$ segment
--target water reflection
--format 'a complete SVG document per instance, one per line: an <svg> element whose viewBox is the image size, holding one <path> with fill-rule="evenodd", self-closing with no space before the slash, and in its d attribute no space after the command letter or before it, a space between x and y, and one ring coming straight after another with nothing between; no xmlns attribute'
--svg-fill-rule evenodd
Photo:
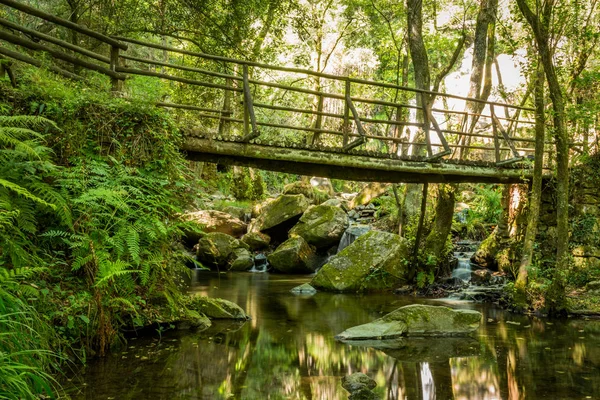
<svg viewBox="0 0 600 400"><path fill-rule="evenodd" d="M78 399L281 399L327 400L348 399L348 394L341 386L341 377L361 371L374 379L378 386L373 390L383 399L554 399L597 398L600 393L600 321L548 321L530 317L512 315L497 309L463 303L454 307L476 307L485 314L483 325L474 339L427 339L391 349L374 349L334 342L333 336L349 327L367 322L415 300L390 294L348 295L321 293L308 297L288 293L291 288L307 281L308 277L294 277L265 274L242 274L219 276L212 274L198 274L191 290L196 293L229 299L243 306L254 319L243 324L222 322L201 333L174 332L158 337L131 341L128 348L105 359L92 362L80 376L69 383L72 397Z"/></svg>

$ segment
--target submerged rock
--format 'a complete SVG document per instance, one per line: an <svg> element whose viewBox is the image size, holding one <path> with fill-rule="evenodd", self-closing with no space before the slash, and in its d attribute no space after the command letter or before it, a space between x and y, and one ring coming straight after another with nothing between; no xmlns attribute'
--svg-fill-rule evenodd
<svg viewBox="0 0 600 400"><path fill-rule="evenodd" d="M264 207L254 223L252 227L253 231L257 231L269 233L269 231L274 231L279 234L286 233L297 221L304 212L309 206L308 200L302 195L284 195L279 197Z"/></svg>
<svg viewBox="0 0 600 400"><path fill-rule="evenodd" d="M307 283L300 285L291 289L291 292L295 294L313 294L317 293L317 290Z"/></svg>
<svg viewBox="0 0 600 400"><path fill-rule="evenodd" d="M268 261L270 265L279 272L296 274L313 273L317 265L317 261L314 250L303 238L298 236L289 239L283 243L272 253L268 257Z"/></svg>
<svg viewBox="0 0 600 400"><path fill-rule="evenodd" d="M338 243L347 228L349 223L347 214L338 207L323 205L309 207L301 217L298 223L289 232L290 236L297 235L303 237L307 243L311 244L319 249L328 248Z"/></svg>
<svg viewBox="0 0 600 400"><path fill-rule="evenodd" d="M480 312L472 310L455 310L442 306L419 305L415 304L400 308L370 323L353 327L337 335L336 339L344 341L349 340L372 340L393 339L405 336L450 336L467 335L475 331L479 326L482 316Z"/></svg>
<svg viewBox="0 0 600 400"><path fill-rule="evenodd" d="M212 319L237 319L246 320L251 318L244 312L244 310L236 304L230 301L218 298L210 298L202 296L196 296L191 301L190 307Z"/></svg>
<svg viewBox="0 0 600 400"><path fill-rule="evenodd" d="M476 339L468 337L437 337L434 341L429 337L413 337L409 338L402 338L382 340L343 340L344 343L354 346L374 348L379 350L399 361L404 362L447 362L449 359L459 357L470 357L479 356L481 352L480 344Z"/></svg>
<svg viewBox="0 0 600 400"><path fill-rule="evenodd" d="M203 265L212 269L218 269L223 268L228 269L232 269L239 271L250 269L253 265L252 256L248 250L248 246L244 243L226 234L217 232L204 235L199 241L197 247L197 258Z"/></svg>
<svg viewBox="0 0 600 400"><path fill-rule="evenodd" d="M333 257L321 268L310 284L318 289L334 291L355 291L392 288L406 282L408 271L409 248L406 240L398 235L379 231L372 231L361 236L349 246Z"/></svg>
<svg viewBox="0 0 600 400"><path fill-rule="evenodd" d="M375 381L364 373L355 373L348 376L342 377L342 387L348 391L353 392L363 388L370 390L376 387L377 385Z"/></svg>

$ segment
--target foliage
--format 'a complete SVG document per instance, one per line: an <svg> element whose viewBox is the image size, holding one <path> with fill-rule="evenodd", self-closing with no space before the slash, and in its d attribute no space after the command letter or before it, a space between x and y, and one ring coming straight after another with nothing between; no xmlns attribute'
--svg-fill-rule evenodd
<svg viewBox="0 0 600 400"><path fill-rule="evenodd" d="M45 78L45 72L26 70L28 79L18 92L9 92L13 101L7 109L14 113L33 111L56 120L57 125L41 117L0 117L1 162L0 169L0 267L11 269L33 266L44 267L44 273L28 279L40 290L32 297L36 302L36 308L49 318L62 338L86 350L78 354L84 359L88 351L104 353L117 339L121 328L148 325L167 314L174 315L185 312L176 278L185 270L185 257L180 249L173 245L184 229L198 230L179 221L177 216L196 198L197 188L188 182L186 165L178 151L179 132L164 112L148 105L111 98L78 85ZM158 297L164 299L160 310L151 300ZM45 130L47 135L37 133L29 127Z"/></svg>

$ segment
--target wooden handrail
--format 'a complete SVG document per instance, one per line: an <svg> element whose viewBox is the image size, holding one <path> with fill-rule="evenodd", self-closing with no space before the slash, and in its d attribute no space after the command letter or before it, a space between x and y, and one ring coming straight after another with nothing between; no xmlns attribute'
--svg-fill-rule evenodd
<svg viewBox="0 0 600 400"><path fill-rule="evenodd" d="M86 35L123 50L127 50L128 46L120 41L67 20L47 13L14 0L0 0L0 3L28 14L45 20Z"/></svg>
<svg viewBox="0 0 600 400"><path fill-rule="evenodd" d="M7 27L11 29L17 30L26 34L30 36L36 37L47 42L55 44L59 46L73 51L86 56L108 64L110 63L110 58L103 56L81 47L53 37L28 28L22 26L14 23L3 18L0 18L0 24Z"/></svg>
<svg viewBox="0 0 600 400"><path fill-rule="evenodd" d="M170 46L161 45L157 44L124 37L116 36L115 39L125 42L136 44L147 47L179 53L215 61L244 65L260 68L269 69L284 72L289 72L303 74L332 80L343 81L349 80L351 83L368 85L426 94L468 101L490 105L502 106L514 109L519 109L529 111L536 111L532 108L506 104L461 96L433 91L419 89L381 82L324 73L301 68L276 66L267 64L243 60L180 49Z"/></svg>
<svg viewBox="0 0 600 400"><path fill-rule="evenodd" d="M92 70L96 71L111 77L118 79L126 79L125 75L113 71L105 67L100 66L91 62L86 61L41 44L37 43L9 33L5 31L0 31L0 40L4 40L11 43L37 51L43 51L58 59Z"/></svg>

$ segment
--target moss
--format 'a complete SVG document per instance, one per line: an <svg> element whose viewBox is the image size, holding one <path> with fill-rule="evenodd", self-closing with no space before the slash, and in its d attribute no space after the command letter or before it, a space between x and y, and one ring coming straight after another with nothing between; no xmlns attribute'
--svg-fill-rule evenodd
<svg viewBox="0 0 600 400"><path fill-rule="evenodd" d="M395 234L377 231L371 231L361 236L349 246L344 249L322 268L313 279L311 285L325 290L344 291L380 290L390 288L404 281L407 275L406 264L409 252L406 240Z"/></svg>
<svg viewBox="0 0 600 400"><path fill-rule="evenodd" d="M227 300L216 298L210 298L202 296L196 296L191 299L189 306L194 311L199 312L213 319L248 319L248 317L244 310L236 304Z"/></svg>

